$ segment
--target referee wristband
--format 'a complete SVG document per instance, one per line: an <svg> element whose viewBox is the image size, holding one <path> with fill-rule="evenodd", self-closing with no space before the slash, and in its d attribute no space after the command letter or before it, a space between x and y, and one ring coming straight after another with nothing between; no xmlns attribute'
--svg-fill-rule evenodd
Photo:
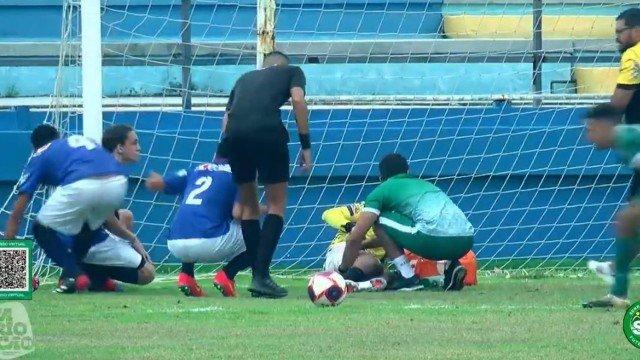
<svg viewBox="0 0 640 360"><path fill-rule="evenodd" d="M310 149L311 145L310 136L308 133L306 134L299 133L299 138L302 149L307 150L305 149Z"/></svg>

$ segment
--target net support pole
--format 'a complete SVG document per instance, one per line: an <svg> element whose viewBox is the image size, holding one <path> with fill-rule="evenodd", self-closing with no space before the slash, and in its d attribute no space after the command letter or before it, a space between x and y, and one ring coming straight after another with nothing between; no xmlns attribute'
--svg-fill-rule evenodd
<svg viewBox="0 0 640 360"><path fill-rule="evenodd" d="M191 8L191 0L182 0L181 7L181 17L182 21L181 26L181 39L182 61L182 89L181 87L182 105L183 109L188 110L192 109L192 104L191 91L189 90L191 82L191 68L192 60L191 41L192 43L191 34L191 24L190 20Z"/></svg>
<svg viewBox="0 0 640 360"><path fill-rule="evenodd" d="M88 137L100 142L102 137L102 65L100 0L81 0L80 4L81 8L81 40L82 80L83 134Z"/></svg>
<svg viewBox="0 0 640 360"><path fill-rule="evenodd" d="M258 69L262 67L264 56L275 49L275 17L276 5L275 0L257 0L257 41L256 54L257 52L256 64Z"/></svg>
<svg viewBox="0 0 640 360"><path fill-rule="evenodd" d="M541 102L542 88L542 71L543 55L542 32L542 0L533 0L533 38L532 36L533 44L533 69L532 84L534 95L534 105L539 106Z"/></svg>

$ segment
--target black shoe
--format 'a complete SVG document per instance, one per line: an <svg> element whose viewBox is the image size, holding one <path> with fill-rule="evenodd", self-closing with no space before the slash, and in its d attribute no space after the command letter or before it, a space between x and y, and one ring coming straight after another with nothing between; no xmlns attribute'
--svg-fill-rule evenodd
<svg viewBox="0 0 640 360"><path fill-rule="evenodd" d="M409 278L405 278L401 276L395 279L392 283L387 285L386 289L389 290L406 291L410 291L419 290L423 288L423 286L417 276L413 274L413 276Z"/></svg>
<svg viewBox="0 0 640 360"><path fill-rule="evenodd" d="M251 285L248 290L250 291L252 297L280 298L287 296L289 292L285 288L278 285L269 277L264 278L258 277L253 277Z"/></svg>
<svg viewBox="0 0 640 360"><path fill-rule="evenodd" d="M64 294L68 294L75 293L76 289L75 278L64 278L59 280L59 284L58 285L53 291L59 293Z"/></svg>
<svg viewBox="0 0 640 360"><path fill-rule="evenodd" d="M464 286L464 279L467 272L465 268L456 260L451 262L447 268L444 273L444 278L443 291L460 291Z"/></svg>

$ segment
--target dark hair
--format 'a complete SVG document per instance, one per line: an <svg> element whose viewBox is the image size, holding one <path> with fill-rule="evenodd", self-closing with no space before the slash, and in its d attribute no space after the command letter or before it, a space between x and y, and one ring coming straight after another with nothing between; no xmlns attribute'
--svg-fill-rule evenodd
<svg viewBox="0 0 640 360"><path fill-rule="evenodd" d="M124 145L127 139L130 132L134 131L133 127L129 125L123 124L118 124L110 127L104 131L102 139L102 146L110 152L114 152L118 145Z"/></svg>
<svg viewBox="0 0 640 360"><path fill-rule="evenodd" d="M609 103L604 103L595 106L589 109L586 114L585 118L590 120L605 121L609 121L615 123L621 122L622 118L622 114L619 110Z"/></svg>
<svg viewBox="0 0 640 360"><path fill-rule="evenodd" d="M623 11L617 16L616 20L623 20L626 27L632 28L636 27L640 27L640 8L630 8Z"/></svg>
<svg viewBox="0 0 640 360"><path fill-rule="evenodd" d="M53 126L49 124L41 124L34 129L31 134L31 143L34 149L38 149L56 139L60 138L60 135L57 129Z"/></svg>
<svg viewBox="0 0 640 360"><path fill-rule="evenodd" d="M380 162L379 165L379 170L381 179L385 180L396 175L402 174L406 174L408 172L409 168L407 160L401 154L395 153L386 155Z"/></svg>
<svg viewBox="0 0 640 360"><path fill-rule="evenodd" d="M289 57L285 54L279 51L273 51L267 54L266 54L263 60L263 65L264 67L268 66L277 65L287 65L291 62L290 61Z"/></svg>

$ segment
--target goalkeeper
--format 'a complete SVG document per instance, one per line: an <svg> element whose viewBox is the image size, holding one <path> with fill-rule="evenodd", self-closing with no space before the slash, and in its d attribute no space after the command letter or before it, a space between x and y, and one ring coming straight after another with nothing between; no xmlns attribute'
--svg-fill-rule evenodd
<svg viewBox="0 0 640 360"><path fill-rule="evenodd" d="M357 258L367 231L374 226L377 239L383 246L387 256L400 272L401 276L389 289L394 290L413 290L423 287L403 252L406 249L421 257L432 260L450 260L449 266L445 270L444 290L460 290L464 285L463 281L466 274L458 259L464 255L472 248L474 230L464 214L441 190L430 183L408 174L409 167L406 159L399 154L394 153L384 157L379 165L380 177L383 182L374 189L366 198L364 208L355 226L348 236L342 262L338 269L342 273L348 273Z"/></svg>
<svg viewBox="0 0 640 360"><path fill-rule="evenodd" d="M640 250L640 234L638 225L640 221L640 198L636 196L630 200L629 205L617 213L616 236L615 274L612 286L609 294L600 299L583 304L586 307L616 307L627 308L631 303L627 300L630 265ZM640 125L626 125L620 124L622 116L617 109L609 104L601 104L591 109L587 115L586 127L588 140L598 149L605 149L614 148L617 152L622 163L636 170L640 169Z"/></svg>
<svg viewBox="0 0 640 360"><path fill-rule="evenodd" d="M333 208L324 211L322 218L325 223L338 231L335 236L328 249L324 265L324 271L337 271L343 256L348 235L353 228L364 207L364 203L361 202ZM344 275L346 279L357 283L362 282L367 282L371 288L367 290L383 290L386 285L386 281L382 278L377 278L383 275L383 266L381 262L385 258L385 253L383 248L376 244L376 237L372 227L367 232L360 251L352 267Z"/></svg>

